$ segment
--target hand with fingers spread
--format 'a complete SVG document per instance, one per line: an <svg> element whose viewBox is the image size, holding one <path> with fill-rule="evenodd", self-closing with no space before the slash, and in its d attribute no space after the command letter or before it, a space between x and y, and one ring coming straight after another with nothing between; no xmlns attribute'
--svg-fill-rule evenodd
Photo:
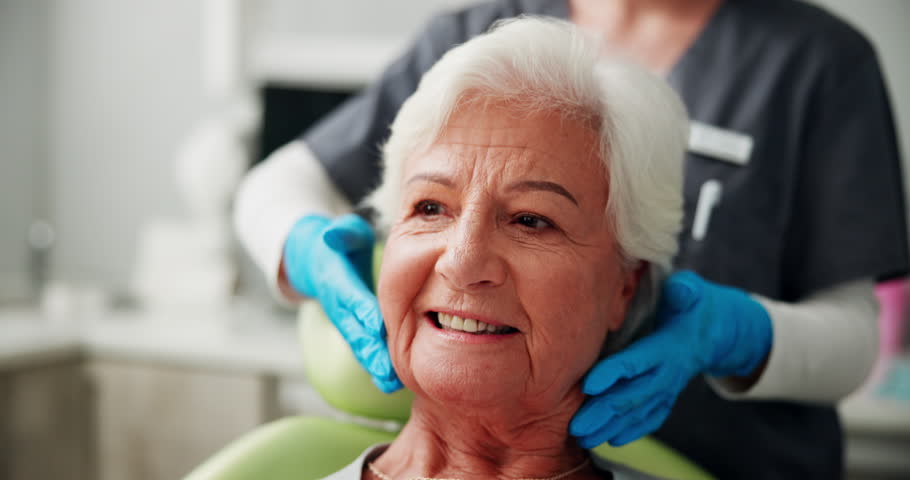
<svg viewBox="0 0 910 480"><path fill-rule="evenodd" d="M703 374L722 377L750 375L767 358L772 342L772 327L770 317L762 305L741 290L708 282L691 271L672 274L665 283L657 312L657 331L595 365L583 381L583 391L591 396L576 414L570 425L570 433L578 438L581 445L588 449L607 441L614 446L621 446L655 431L667 418L677 397L694 375Z"/></svg>
<svg viewBox="0 0 910 480"><path fill-rule="evenodd" d="M293 227L285 243L283 264L287 278L292 287L300 293L318 300L329 318L351 347L356 358L371 375L374 383L382 392L391 393L403 387L390 361L385 338L385 329L377 298L373 293L372 256L376 237L369 224L359 216L351 214L333 220L317 215L302 217Z"/></svg>

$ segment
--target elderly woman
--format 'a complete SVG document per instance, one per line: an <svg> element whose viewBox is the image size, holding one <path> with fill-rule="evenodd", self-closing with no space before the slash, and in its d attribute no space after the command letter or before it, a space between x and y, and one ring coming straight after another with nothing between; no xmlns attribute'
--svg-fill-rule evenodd
<svg viewBox="0 0 910 480"><path fill-rule="evenodd" d="M589 41L566 22L528 18L505 23L446 54L423 78L419 88L401 109L384 150L384 181L370 198L388 232L378 289L392 363L403 383L415 393L411 418L392 445L373 447L331 479L494 478L608 478L615 468L589 456L568 434L568 423L585 399L579 382L598 358L620 348L642 329L656 298L656 290L676 249L681 217L681 163L687 130L684 109L670 87L642 70L602 60L596 42Z"/></svg>

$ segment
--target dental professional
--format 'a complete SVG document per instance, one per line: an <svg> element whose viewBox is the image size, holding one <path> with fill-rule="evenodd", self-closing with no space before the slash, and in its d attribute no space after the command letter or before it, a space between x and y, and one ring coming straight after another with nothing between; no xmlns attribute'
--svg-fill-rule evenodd
<svg viewBox="0 0 910 480"><path fill-rule="evenodd" d="M282 299L293 302L305 297L317 298L381 390L391 392L401 387L390 361L370 270L375 233L362 218L348 214L378 182L379 151L402 101L414 92L421 77L448 49L488 30L496 20L528 14L562 17L602 37L605 54L625 56L664 76L684 100L692 120L684 183L685 213L675 266L679 271L663 284L665 308L658 312L653 332L594 366L582 384L588 398L568 428L585 448L606 441L618 446L651 433L721 478L842 478L843 470L842 434L834 404L863 383L875 360L877 344L875 281L908 273L908 260L902 177L891 110L874 49L861 34L823 9L793 0L500 0L437 16L379 80L251 171L238 191L235 218L240 238Z"/></svg>

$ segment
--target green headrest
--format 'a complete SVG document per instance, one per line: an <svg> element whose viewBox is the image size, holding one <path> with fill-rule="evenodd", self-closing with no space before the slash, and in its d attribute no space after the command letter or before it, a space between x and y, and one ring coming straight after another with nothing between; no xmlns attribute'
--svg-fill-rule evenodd
<svg viewBox="0 0 910 480"><path fill-rule="evenodd" d="M413 398L413 393L405 389L390 395L385 394L374 385L368 373L360 366L346 342L325 314L317 301L307 301L300 308L298 320L298 330L304 358L304 369L310 383L330 405L346 413L377 420L392 420L404 423L408 419ZM382 245L378 244L374 250L374 274L378 279L382 254Z"/></svg>
<svg viewBox="0 0 910 480"><path fill-rule="evenodd" d="M370 376L358 363L349 346L315 301L307 301L300 310L298 322L298 330L304 357L304 369L310 383L330 405L344 412L363 417L380 420L392 420L403 422L409 417L413 393L405 389L390 395L384 394L373 384Z"/></svg>

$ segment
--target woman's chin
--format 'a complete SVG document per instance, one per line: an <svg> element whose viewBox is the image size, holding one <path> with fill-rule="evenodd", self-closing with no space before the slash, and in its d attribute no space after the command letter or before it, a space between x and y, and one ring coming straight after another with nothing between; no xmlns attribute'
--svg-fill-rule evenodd
<svg viewBox="0 0 910 480"><path fill-rule="evenodd" d="M497 355L490 352L467 352L452 348L417 344L412 351L412 361L409 378L405 378L405 383L416 393L421 393L427 398L446 405L456 405L462 410L477 408L489 409L512 403L526 390L523 379L527 377L514 366L525 366L526 362L508 358L508 352L502 352Z"/></svg>

